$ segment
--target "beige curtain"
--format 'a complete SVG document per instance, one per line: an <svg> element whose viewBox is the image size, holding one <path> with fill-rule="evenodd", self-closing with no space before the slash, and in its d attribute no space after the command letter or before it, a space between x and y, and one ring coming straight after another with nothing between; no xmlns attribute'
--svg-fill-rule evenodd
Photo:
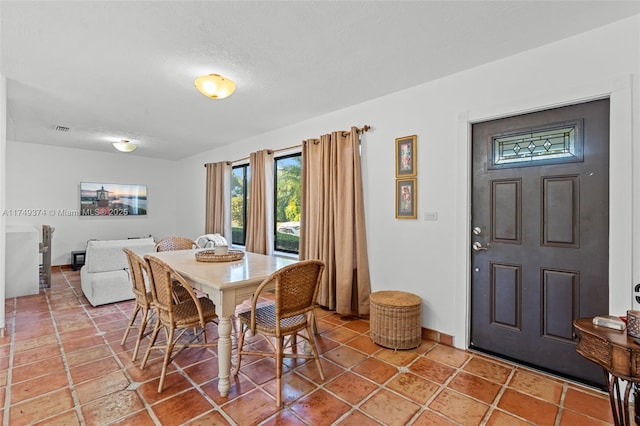
<svg viewBox="0 0 640 426"><path fill-rule="evenodd" d="M349 132L334 132L330 135L324 135L319 139L304 141L302 151L302 204L300 248L300 260L319 259L325 262L326 267L318 298L318 303L343 315L365 316L369 314L370 281L366 240L364 209L358 129L353 126Z"/></svg>
<svg viewBox="0 0 640 426"><path fill-rule="evenodd" d="M262 254L272 254L274 242L273 219L274 203L273 199L274 193L274 163L272 151L267 150L263 150L250 154L250 180L248 198L248 208L246 230L246 240L245 247L247 251Z"/></svg>
<svg viewBox="0 0 640 426"><path fill-rule="evenodd" d="M206 173L206 193L205 200L206 204L205 219L205 234L218 233L223 235L230 244L232 240L231 215L231 178L232 166L230 162L205 163Z"/></svg>

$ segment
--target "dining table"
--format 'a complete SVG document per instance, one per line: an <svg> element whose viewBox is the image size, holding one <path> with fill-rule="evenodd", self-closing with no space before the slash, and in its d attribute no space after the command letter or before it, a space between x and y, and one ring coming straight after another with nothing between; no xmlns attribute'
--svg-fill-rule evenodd
<svg viewBox="0 0 640 426"><path fill-rule="evenodd" d="M214 256L200 256L208 261L196 260L196 253L203 251L203 249L158 252L149 254L162 260L169 265L187 281L194 288L206 293L214 303L216 312L218 316L218 348L219 378L218 389L222 397L228 396L230 388L231 357L232 349L231 333L232 329L231 318L235 315L236 307L252 296L256 288L270 275L281 268L294 263L299 260L279 256L259 254L245 251L240 260L216 261ZM220 256L227 260L230 256Z"/></svg>

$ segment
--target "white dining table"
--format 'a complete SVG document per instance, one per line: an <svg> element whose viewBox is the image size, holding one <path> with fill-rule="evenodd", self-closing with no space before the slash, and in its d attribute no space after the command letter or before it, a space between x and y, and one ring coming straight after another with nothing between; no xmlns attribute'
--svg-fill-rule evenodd
<svg viewBox="0 0 640 426"><path fill-rule="evenodd" d="M264 279L282 267L295 263L295 259L246 252L241 260L225 262L204 262L196 260L195 254L203 249L183 250L152 253L151 255L162 260L172 267L195 288L208 294L209 298L214 302L219 321L218 326L219 337L218 344L219 379L218 388L222 397L228 396L230 388L231 354L232 350L231 335L231 317L235 315L236 306L251 297L258 286Z"/></svg>

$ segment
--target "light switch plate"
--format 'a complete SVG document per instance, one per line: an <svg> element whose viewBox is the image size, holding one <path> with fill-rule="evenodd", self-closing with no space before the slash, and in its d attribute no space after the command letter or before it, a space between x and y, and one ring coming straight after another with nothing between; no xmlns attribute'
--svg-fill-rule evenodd
<svg viewBox="0 0 640 426"><path fill-rule="evenodd" d="M425 212L424 215L424 220L427 221L437 221L438 219L438 213L436 212Z"/></svg>

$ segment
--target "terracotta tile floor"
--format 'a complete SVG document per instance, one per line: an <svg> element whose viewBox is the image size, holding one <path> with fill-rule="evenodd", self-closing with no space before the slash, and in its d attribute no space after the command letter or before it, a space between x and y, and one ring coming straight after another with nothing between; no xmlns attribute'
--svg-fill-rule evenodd
<svg viewBox="0 0 640 426"><path fill-rule="evenodd" d="M313 362L289 362L284 378L285 409L276 410L274 368L271 359L246 359L228 398L221 398L217 390L217 359L215 350L192 349L179 354L170 368L163 393L157 393L161 353L154 354L144 370L138 367L147 345L144 341L137 363L130 361L135 339L132 335L124 347L119 344L132 307L132 301L92 308L81 294L79 272L55 268L51 287L37 295L6 300L7 336L0 340L0 396L5 400L2 411L3 424L14 426L28 424L66 425L258 425L527 425L606 425L612 422L608 399L604 393L485 356L426 341L416 350L395 352L373 344L368 338L368 321L346 318L324 311L318 311L319 343L326 380L322 383ZM251 344L260 345L259 337Z"/></svg>

